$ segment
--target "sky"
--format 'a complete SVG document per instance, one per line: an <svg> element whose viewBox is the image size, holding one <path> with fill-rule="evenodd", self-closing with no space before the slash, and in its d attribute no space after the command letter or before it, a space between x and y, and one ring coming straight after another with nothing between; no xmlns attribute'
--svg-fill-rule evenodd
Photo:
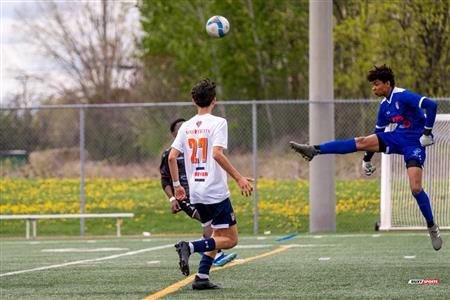
<svg viewBox="0 0 450 300"><path fill-rule="evenodd" d="M37 7L35 2L11 1L0 0L1 24L1 34L0 38L1 44L1 101L4 105L8 94L16 93L22 89L22 85L19 78L23 71L28 72L35 72L41 68L48 67L47 63L34 53L24 37L17 34L17 28L21 23L20 18L16 15L16 10L22 9L29 18L40 18L37 14Z"/></svg>
<svg viewBox="0 0 450 300"><path fill-rule="evenodd" d="M46 81L52 81L53 84L64 83L70 81L63 69L50 59L39 54L39 49L36 49L21 32L20 28L23 24L23 19L19 17L18 12L25 16L28 20L39 22L45 22L46 15L39 10L39 6L48 0L0 0L0 13L1 17L0 26L0 41L1 45L0 54L0 63L1 67L0 74L1 79L0 84L0 100L2 105L8 105L12 95L23 92L24 88L25 78L27 83L27 89L36 96L33 98L46 97L54 94L55 91L50 89L46 83L34 78L45 78ZM65 11L66 18L75 17L76 13L71 4L82 2L79 0L62 0L56 2L64 8L66 4L71 7ZM100 0L87 0L93 3L100 3ZM25 102L30 105L34 102L30 100ZM138 18L134 18L134 22L138 21ZM127 0L127 2L133 2L133 0Z"/></svg>

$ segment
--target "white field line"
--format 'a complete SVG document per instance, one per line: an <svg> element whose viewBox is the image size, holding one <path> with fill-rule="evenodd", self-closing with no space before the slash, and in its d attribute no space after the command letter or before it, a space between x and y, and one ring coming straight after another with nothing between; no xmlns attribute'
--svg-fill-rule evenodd
<svg viewBox="0 0 450 300"><path fill-rule="evenodd" d="M388 233L390 232L375 234L363 234L359 233L353 234L340 234L318 235L313 235L309 234L303 235L299 234L296 238L305 239L309 239L307 238L313 239L324 238L322 239L331 238L353 238L376 237L397 237L420 236L428 236L428 233L425 229L423 232L409 233ZM238 239L243 240L259 239L259 236L243 236ZM446 231L441 230L441 236L450 236L450 231L446 230ZM269 238L275 239L282 236L275 235Z"/></svg>
<svg viewBox="0 0 450 300"><path fill-rule="evenodd" d="M233 248L234 249L254 249L261 248L272 247L272 244L261 244L257 245L238 245Z"/></svg>
<svg viewBox="0 0 450 300"><path fill-rule="evenodd" d="M56 253L76 253L95 252L105 252L122 251L126 251L130 249L128 248L58 248L56 249L42 249L41 252Z"/></svg>
<svg viewBox="0 0 450 300"><path fill-rule="evenodd" d="M166 241L169 242L173 241L174 237L158 237L146 239L138 238L132 238L134 237L127 238L125 235L122 239L112 238L107 238L100 240L86 240L74 239L46 240L32 241L19 239L17 240L2 240L0 237L0 243L3 245L15 245L22 244L26 245L41 244L59 244L63 243L68 244L77 243L75 244L90 243L109 243L107 244L114 243L122 243L124 239L130 242L134 242L138 244L142 242L162 242ZM190 239L188 240L197 239L193 236L189 237L184 237L179 240L186 239Z"/></svg>
<svg viewBox="0 0 450 300"><path fill-rule="evenodd" d="M338 246L335 244L290 244L286 246L288 246L294 248L306 248L323 247L331 247Z"/></svg>
<svg viewBox="0 0 450 300"><path fill-rule="evenodd" d="M58 268L67 266L83 264L115 259L121 257L134 255L152 251L164 249L168 248L173 247L173 244L167 244L169 245L164 245L150 248L146 248L134 251L130 251L125 253L108 256L104 257L74 261L65 263L41 267L30 269L23 270L4 273L0 274L0 277L2 277L32 272L45 270Z"/></svg>
<svg viewBox="0 0 450 300"><path fill-rule="evenodd" d="M285 246L295 248L302 248L321 247L333 247L337 245L335 244L289 244ZM238 245L232 249L254 249L272 247L273 245L271 244L262 244L258 245Z"/></svg>
<svg viewBox="0 0 450 300"><path fill-rule="evenodd" d="M330 257L321 257L317 260L322 261L327 261L331 259Z"/></svg>

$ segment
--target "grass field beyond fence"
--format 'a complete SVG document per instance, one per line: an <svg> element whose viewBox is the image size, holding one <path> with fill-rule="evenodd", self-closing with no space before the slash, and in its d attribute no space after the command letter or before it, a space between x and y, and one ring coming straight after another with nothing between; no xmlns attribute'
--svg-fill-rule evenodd
<svg viewBox="0 0 450 300"><path fill-rule="evenodd" d="M141 234L145 231L153 234L172 233L196 233L200 231L199 225L196 221L190 220L182 211L176 215L171 215L169 203L160 186L159 180L149 179L87 179L86 184L86 213L134 212L135 218L123 220L123 234ZM78 179L1 179L0 211L2 215L17 214L59 214L80 212L80 184ZM302 180L285 180L259 179L258 184L259 212L259 232L270 231L275 234L302 232L308 231L309 216L309 182ZM338 180L336 184L337 232L352 232L371 231L375 221L379 219L379 180ZM238 228L241 233L253 233L253 197L247 198L241 196L235 183L230 181L231 198L238 220ZM79 219L57 219L53 220L40 220L38 224L38 236L49 235L78 235L80 230ZM91 235L115 234L115 219L86 219L86 234ZM24 221L1 221L0 236L23 236L25 228Z"/></svg>

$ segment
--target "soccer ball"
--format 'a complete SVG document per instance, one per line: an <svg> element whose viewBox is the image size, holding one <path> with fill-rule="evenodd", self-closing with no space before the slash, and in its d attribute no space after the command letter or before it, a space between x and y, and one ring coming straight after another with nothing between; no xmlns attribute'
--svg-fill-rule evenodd
<svg viewBox="0 0 450 300"><path fill-rule="evenodd" d="M230 26L228 21L225 17L221 16L213 16L207 21L206 26L206 30L209 35L213 37L221 38L223 37L229 32Z"/></svg>

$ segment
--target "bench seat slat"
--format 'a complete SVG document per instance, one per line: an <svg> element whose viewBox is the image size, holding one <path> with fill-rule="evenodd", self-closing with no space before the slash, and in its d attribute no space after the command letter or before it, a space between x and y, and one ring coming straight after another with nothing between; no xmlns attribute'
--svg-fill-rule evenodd
<svg viewBox="0 0 450 300"><path fill-rule="evenodd" d="M26 219L32 220L41 219L51 219L56 218L60 219L65 218L117 218L134 217L134 213L100 213L98 214L61 214L39 215L0 215L0 220Z"/></svg>

